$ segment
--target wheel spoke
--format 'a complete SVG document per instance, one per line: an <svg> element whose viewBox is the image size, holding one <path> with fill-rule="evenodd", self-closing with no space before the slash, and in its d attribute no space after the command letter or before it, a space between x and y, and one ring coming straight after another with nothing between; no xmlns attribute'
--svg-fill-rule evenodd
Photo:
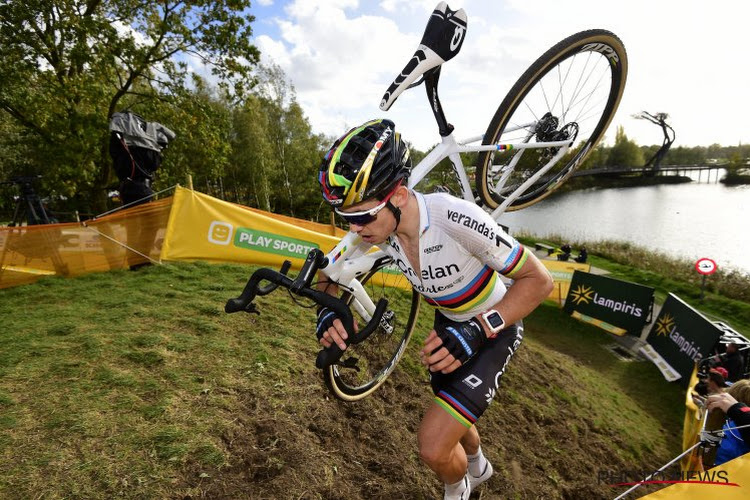
<svg viewBox="0 0 750 500"><path fill-rule="evenodd" d="M542 147L515 151L501 151L479 154L477 166L477 191L488 208L493 209L502 203L509 208L521 208L542 199L581 162L580 154L582 150L591 151L602 136L621 99L626 73L627 57L621 42L612 34L603 30L590 30L569 37L540 57L518 81L499 108L485 135L496 143L519 143L524 133L530 134L532 141L551 142L569 139L579 145L560 156L561 147ZM550 162L554 157L556 164L551 165L544 175L522 194L516 190L529 178ZM537 122L532 131L528 129L505 133L505 128L518 127L531 121ZM582 52L584 45L589 49Z"/></svg>
<svg viewBox="0 0 750 500"><path fill-rule="evenodd" d="M406 286L409 290L388 286L371 276L367 276L363 281L364 288L375 303L381 298L385 298L390 302L383 318L390 317L387 328L383 328L382 324L364 341L359 344L349 346L342 360L342 364L331 366L326 374L326 381L333 393L339 398L352 401L363 398L380 386L393 369L411 335L419 306L418 294L408 284L405 277L399 275L392 284ZM352 300L350 295L345 294L343 298L348 301Z"/></svg>

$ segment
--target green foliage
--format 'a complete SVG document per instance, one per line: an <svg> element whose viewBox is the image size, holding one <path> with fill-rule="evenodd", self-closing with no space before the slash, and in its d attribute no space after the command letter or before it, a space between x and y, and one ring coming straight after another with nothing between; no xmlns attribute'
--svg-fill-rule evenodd
<svg viewBox="0 0 750 500"><path fill-rule="evenodd" d="M71 197L83 191L102 208L106 186L112 179L106 145L109 117L126 103L173 99L186 89L187 63L175 58L187 54L209 64L221 87L241 97L252 84L251 67L258 59L258 51L250 42L252 15L248 14L249 0L220 0L208 3L198 0L137 1L121 0L82 3L71 0L5 2L0 8L0 108L18 124L34 135L36 157L31 169L45 175L46 192Z"/></svg>
<svg viewBox="0 0 750 500"><path fill-rule="evenodd" d="M228 168L224 180L226 198L236 202L270 211L299 217L316 219L323 214L318 211L321 201L317 180L317 172L322 154L329 141L314 133L297 100L294 89L279 67L261 67L257 76L258 82L257 93L247 98L241 107L235 107L232 113L231 164Z"/></svg>
<svg viewBox="0 0 750 500"><path fill-rule="evenodd" d="M629 140L626 135L623 127L619 126L617 130L614 146L610 150L606 162L606 166L642 166L645 162L642 152L634 141Z"/></svg>

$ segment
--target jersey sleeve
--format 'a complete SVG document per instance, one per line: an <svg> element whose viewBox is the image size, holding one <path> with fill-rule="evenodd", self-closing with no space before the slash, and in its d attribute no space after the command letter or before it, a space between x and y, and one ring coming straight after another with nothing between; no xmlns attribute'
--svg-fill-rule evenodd
<svg viewBox="0 0 750 500"><path fill-rule="evenodd" d="M445 233L458 242L471 254L484 263L507 277L512 278L517 271L523 266L528 257L528 250L516 240L504 231L500 225L486 212L479 206L470 202L447 195L434 195L432 202L439 204L437 223Z"/></svg>

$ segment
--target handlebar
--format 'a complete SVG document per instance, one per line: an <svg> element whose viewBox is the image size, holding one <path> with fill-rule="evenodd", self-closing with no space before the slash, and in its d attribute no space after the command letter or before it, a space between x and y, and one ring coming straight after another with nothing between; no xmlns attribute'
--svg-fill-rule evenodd
<svg viewBox="0 0 750 500"><path fill-rule="evenodd" d="M367 339L379 325L388 303L386 299L381 298L378 302L372 319L359 331L355 333L354 324L354 318L348 305L341 299L310 287L310 283L317 270L324 268L329 262L319 249L313 249L309 253L304 265L297 277L293 281L287 274L292 262L286 260L279 271L266 268L258 269L253 273L239 297L228 300L225 306L225 313L233 313L241 311L259 314L253 302L256 296L265 295L275 290L278 286L282 286L299 295L310 299L322 306L330 308L340 319L348 334L347 345L357 344ZM326 368L340 359L344 352L336 343L320 351L316 359L316 367L320 369ZM265 280L271 283L261 287L260 283Z"/></svg>

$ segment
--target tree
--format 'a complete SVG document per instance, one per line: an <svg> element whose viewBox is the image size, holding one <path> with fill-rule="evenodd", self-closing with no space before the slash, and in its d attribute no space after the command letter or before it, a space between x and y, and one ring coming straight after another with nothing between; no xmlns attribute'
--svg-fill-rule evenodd
<svg viewBox="0 0 750 500"><path fill-rule="evenodd" d="M643 153L636 143L628 139L625 133L623 126L619 126L616 133L614 146L610 150L607 159L607 166L635 167L639 167L643 165L644 161Z"/></svg>
<svg viewBox="0 0 750 500"><path fill-rule="evenodd" d="M666 121L670 116L666 113L660 112L653 114L643 111L639 114L633 117L637 119L644 119L660 126L664 134L662 146L645 162L645 167L652 166L653 171L658 171L662 161L668 152L676 136L674 130Z"/></svg>
<svg viewBox="0 0 750 500"><path fill-rule="evenodd" d="M585 170L597 168L601 168L603 166L608 164L607 161L610 149L600 142L589 154L582 164L578 168L578 170Z"/></svg>
<svg viewBox="0 0 750 500"><path fill-rule="evenodd" d="M250 96L245 102L242 108L234 111L233 118L232 147L231 164L226 173L232 184L232 190L236 202L260 208L267 211L271 211L271 173L274 165L272 144L267 132L268 128L267 117L264 111L262 101L256 96Z"/></svg>
<svg viewBox="0 0 750 500"><path fill-rule="evenodd" d="M173 98L173 102L166 105L157 100L149 116L155 116L176 133L177 137L163 153L163 163L158 176L159 187L163 188L185 182L188 174L192 176L196 188L218 185L221 192L221 179L230 164L231 149L230 138L232 127L232 112L227 97L220 95L199 77L194 76L193 90L182 90Z"/></svg>
<svg viewBox="0 0 750 500"><path fill-rule="evenodd" d="M162 99L170 100L187 86L188 62L197 61L209 64L222 87L240 98L252 84L251 67L258 59L258 51L250 42L252 16L248 12L250 0L86 0L26 0L0 4L0 108L35 136L40 157L35 166L36 172L45 173L48 190L67 195L84 190L103 208L106 184L111 180L110 163L107 151L107 125L112 114L126 105L136 107L139 103Z"/></svg>

